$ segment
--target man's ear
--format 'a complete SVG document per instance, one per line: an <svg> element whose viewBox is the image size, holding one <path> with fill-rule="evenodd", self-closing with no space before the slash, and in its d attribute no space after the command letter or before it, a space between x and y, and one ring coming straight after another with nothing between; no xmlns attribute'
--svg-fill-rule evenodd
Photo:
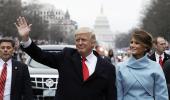
<svg viewBox="0 0 170 100"><path fill-rule="evenodd" d="M96 41L92 41L93 46L96 47L97 44Z"/></svg>

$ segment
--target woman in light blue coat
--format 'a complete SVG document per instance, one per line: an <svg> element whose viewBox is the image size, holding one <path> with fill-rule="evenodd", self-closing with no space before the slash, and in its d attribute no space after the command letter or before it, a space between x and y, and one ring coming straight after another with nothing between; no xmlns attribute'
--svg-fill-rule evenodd
<svg viewBox="0 0 170 100"><path fill-rule="evenodd" d="M117 88L118 100L168 100L168 92L165 78L161 66L155 62L149 59L146 54L150 49L152 46L152 38L150 34L144 31L138 30L132 34L132 35L130 43L130 48L132 56L127 60L121 63L120 63L116 66L117 70Z"/></svg>

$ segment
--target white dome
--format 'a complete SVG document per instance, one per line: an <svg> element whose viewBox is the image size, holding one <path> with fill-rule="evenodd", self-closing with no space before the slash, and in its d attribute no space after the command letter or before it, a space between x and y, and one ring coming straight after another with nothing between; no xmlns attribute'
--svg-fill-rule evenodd
<svg viewBox="0 0 170 100"><path fill-rule="evenodd" d="M94 30L96 37L96 38L99 44L100 43L101 43L105 45L106 47L107 48L114 47L114 37L113 33L110 28L109 22L107 18L103 13L103 9L101 9L101 11L100 15L96 17L95 23L94 26Z"/></svg>

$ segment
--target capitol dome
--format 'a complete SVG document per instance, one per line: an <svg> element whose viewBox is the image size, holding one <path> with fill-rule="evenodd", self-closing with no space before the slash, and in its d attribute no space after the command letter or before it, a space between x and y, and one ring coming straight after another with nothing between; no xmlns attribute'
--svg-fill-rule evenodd
<svg viewBox="0 0 170 100"><path fill-rule="evenodd" d="M114 35L110 28L109 22L107 18L104 14L103 12L103 8L101 6L100 14L98 17L97 15L94 26L94 31L96 36L97 42L101 45L105 46L107 48L113 48L114 46Z"/></svg>

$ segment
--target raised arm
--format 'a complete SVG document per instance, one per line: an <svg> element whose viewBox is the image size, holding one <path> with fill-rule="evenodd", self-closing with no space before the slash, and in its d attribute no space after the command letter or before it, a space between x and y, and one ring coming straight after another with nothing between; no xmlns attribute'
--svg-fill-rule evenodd
<svg viewBox="0 0 170 100"><path fill-rule="evenodd" d="M22 41L28 41L29 37L29 33L31 29L31 25L33 24L28 24L25 18L20 16L21 17L17 18L17 22L15 23L14 23L17 28L18 32L22 39Z"/></svg>

